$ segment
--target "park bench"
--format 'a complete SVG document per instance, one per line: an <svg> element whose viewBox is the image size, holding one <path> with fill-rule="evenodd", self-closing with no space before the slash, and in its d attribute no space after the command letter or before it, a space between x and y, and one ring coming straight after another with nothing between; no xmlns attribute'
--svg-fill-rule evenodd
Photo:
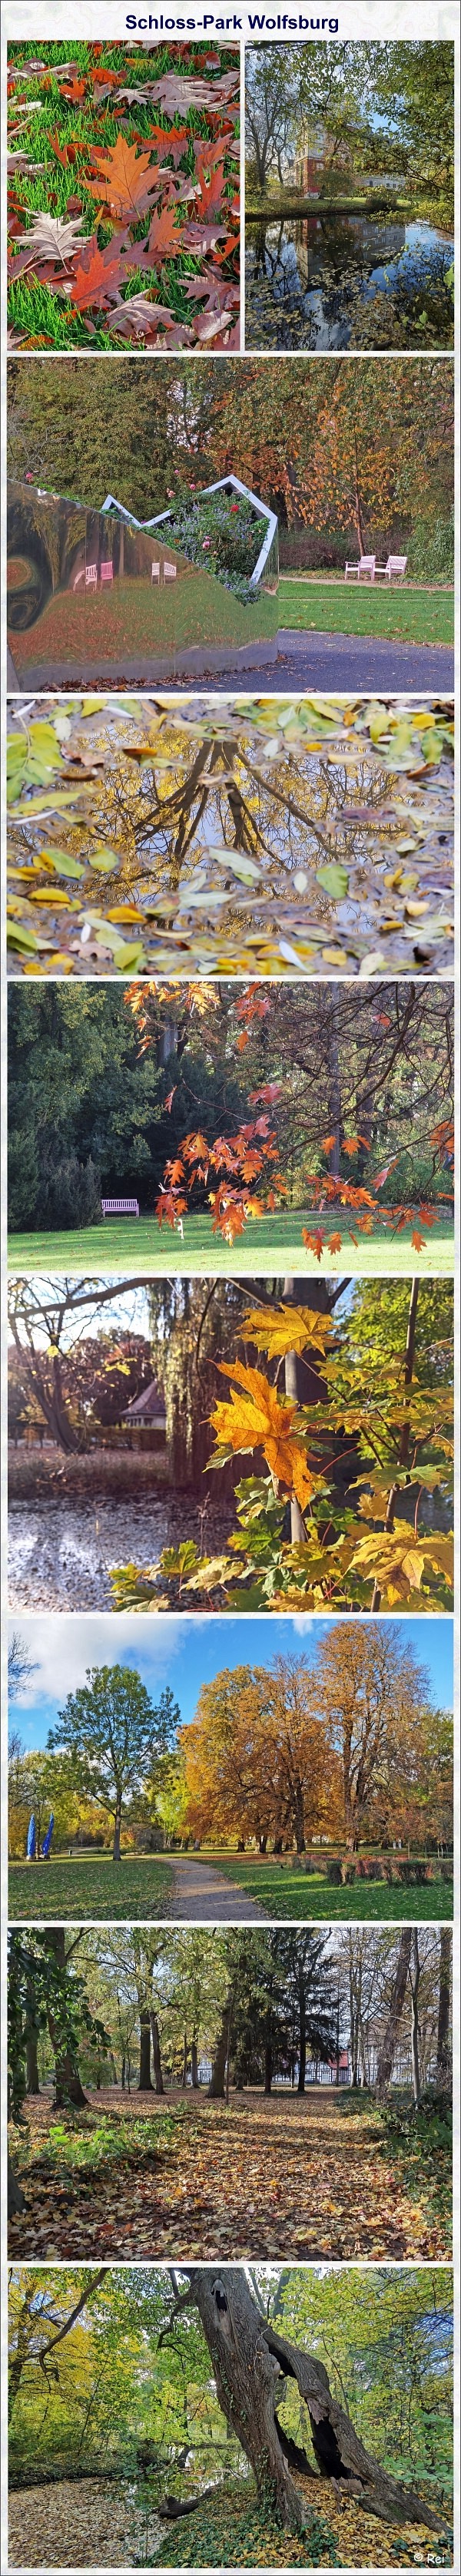
<svg viewBox="0 0 461 2576"><path fill-rule="evenodd" d="M390 582L394 580L403 579L406 571L408 558L390 554L384 567L375 562L374 579L382 578Z"/></svg>
<svg viewBox="0 0 461 2576"><path fill-rule="evenodd" d="M133 1215L139 1219L139 1204L135 1198L107 1199L102 1198L101 1202L102 1212L104 1218L108 1215Z"/></svg>
<svg viewBox="0 0 461 2576"><path fill-rule="evenodd" d="M358 581L362 578L374 581L376 559L374 555L367 556L363 555L358 562L345 565L345 581L352 577Z"/></svg>
<svg viewBox="0 0 461 2576"><path fill-rule="evenodd" d="M113 583L113 565L112 561L102 561L100 567L100 576L101 584L109 583Z"/></svg>

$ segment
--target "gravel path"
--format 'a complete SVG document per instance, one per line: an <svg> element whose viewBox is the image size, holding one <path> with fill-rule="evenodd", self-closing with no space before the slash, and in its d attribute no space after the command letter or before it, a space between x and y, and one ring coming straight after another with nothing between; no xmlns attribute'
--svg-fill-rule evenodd
<svg viewBox="0 0 461 2576"><path fill-rule="evenodd" d="M221 1876L217 1870L204 1864L195 1862L186 1855L180 1857L176 1855L172 1861L174 1880L174 1893L171 1899L171 1913L176 1920L233 1921L269 1921L267 1910Z"/></svg>

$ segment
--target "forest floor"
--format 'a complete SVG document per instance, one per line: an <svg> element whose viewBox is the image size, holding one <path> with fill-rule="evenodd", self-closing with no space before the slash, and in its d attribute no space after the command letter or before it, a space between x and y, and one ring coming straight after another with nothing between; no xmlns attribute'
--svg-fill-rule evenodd
<svg viewBox="0 0 461 2576"><path fill-rule="evenodd" d="M302 1243L303 1225L316 1232L320 1221L326 1245L316 1268L324 1275L341 1275L346 1259L348 1272L380 1276L450 1273L454 1263L454 1232L452 1218L442 1209L419 1251L414 1252L411 1223L396 1234L384 1232L378 1221L374 1233L355 1246L344 1232L340 1254L328 1250L328 1235L339 1232L341 1217L297 1208L247 1221L244 1239L231 1247L212 1231L212 1215L196 1214L185 1217L183 1239L168 1227L160 1229L154 1215L106 1222L75 1230L10 1234L8 1242L9 1269L21 1275L25 1269L62 1269L68 1274L84 1265L94 1275L106 1275L108 1262L116 1265L117 1275L140 1264L147 1274L229 1275L259 1274L272 1273L275 1258L283 1258L283 1267L303 1276L313 1265Z"/></svg>
<svg viewBox="0 0 461 2576"><path fill-rule="evenodd" d="M12 2492L9 2513L9 2565L22 2568L131 2567L139 2564L184 2567L323 2566L367 2569L434 2564L449 2567L452 2552L441 2538L434 2553L422 2525L394 2525L377 2519L337 2491L330 2480L296 2478L306 2509L306 2533L297 2539L268 2522L251 2487L217 2485L215 2501L208 2498L191 2518L169 2526L159 2520L154 2507L143 2514L127 2481L116 2483L83 2476L79 2481L65 2480Z"/></svg>
<svg viewBox="0 0 461 2576"><path fill-rule="evenodd" d="M84 2476L76 2481L67 2479L14 2491L9 2498L9 2565L23 2569L96 2567L103 2568L131 2567L142 2562L134 2554L136 2546L136 2523L141 2544L143 2533L143 2516L135 2513L126 2481L115 2483ZM150 2547L154 2550L156 2516L151 2516ZM157 2522L157 2548L163 2547L162 2526Z"/></svg>
<svg viewBox="0 0 461 2576"><path fill-rule="evenodd" d="M451 645L453 634L454 592L448 588L426 587L405 582L395 587L387 583L371 584L319 579L315 575L291 573L280 576L278 595L278 628L301 628L362 636L369 635L416 643Z"/></svg>
<svg viewBox="0 0 461 2576"><path fill-rule="evenodd" d="M451 2551L438 2542L435 2554L424 2536L424 2525L394 2525L378 2520L336 2490L331 2480L318 2478L315 2485L298 2475L296 2481L306 2506L306 2534L296 2538L268 2523L254 2496L243 2499L240 2488L220 2490L216 2504L206 2502L190 2521L165 2530L162 2545L163 2566L188 2567L314 2567L318 2565L369 2569L434 2564L450 2566Z"/></svg>
<svg viewBox="0 0 461 2576"><path fill-rule="evenodd" d="M211 1849L195 1863L197 1869L216 1861L220 1871L234 1886L259 1901L267 1916L281 1920L375 1920L390 1921L449 1920L453 1912L453 1885L435 1876L425 1885L389 1885L384 1882L357 1879L355 1884L346 1886L331 1884L325 1872L307 1873L289 1857L287 1861L258 1857L255 1852L245 1855L214 1853Z"/></svg>
<svg viewBox="0 0 461 2576"><path fill-rule="evenodd" d="M9 2258L24 2261L152 2260L197 2261L279 2260L282 2243L286 2260L439 2260L450 2253L451 2170L448 2134L435 2119L424 2119L418 2131L405 2104L381 2111L369 2096L310 2086L304 2096L276 2090L268 2098L257 2088L231 2094L228 2105L201 2092L171 2090L162 2098L107 2087L87 2094L87 2108L56 2112L48 2094L25 2098L22 2126L12 2129L12 2160L26 2195L26 2209L10 2222Z"/></svg>

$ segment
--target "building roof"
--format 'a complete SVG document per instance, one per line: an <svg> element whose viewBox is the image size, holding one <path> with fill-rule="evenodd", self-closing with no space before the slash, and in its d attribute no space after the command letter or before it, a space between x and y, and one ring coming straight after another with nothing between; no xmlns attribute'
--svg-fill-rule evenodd
<svg viewBox="0 0 461 2576"><path fill-rule="evenodd" d="M156 1422L164 1428L166 1420L166 1410L163 1396L153 1378L137 1398L132 1400L125 1409L122 1417L125 1422Z"/></svg>

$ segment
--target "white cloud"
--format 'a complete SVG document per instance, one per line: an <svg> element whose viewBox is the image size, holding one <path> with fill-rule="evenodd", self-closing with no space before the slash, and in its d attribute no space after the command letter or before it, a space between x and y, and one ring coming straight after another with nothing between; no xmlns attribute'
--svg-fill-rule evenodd
<svg viewBox="0 0 461 2576"><path fill-rule="evenodd" d="M133 1668L142 1665L145 1678L148 1666L156 1683L166 1681L173 1662L185 1647L187 1622L141 1614L137 1618L109 1613L50 1617L44 1614L21 1620L19 1633L35 1670L19 1692L14 1704L15 1709L24 1713L51 1699L60 1705L68 1693L84 1683L87 1669L92 1666L127 1661ZM18 1620L10 1624L18 1632Z"/></svg>

